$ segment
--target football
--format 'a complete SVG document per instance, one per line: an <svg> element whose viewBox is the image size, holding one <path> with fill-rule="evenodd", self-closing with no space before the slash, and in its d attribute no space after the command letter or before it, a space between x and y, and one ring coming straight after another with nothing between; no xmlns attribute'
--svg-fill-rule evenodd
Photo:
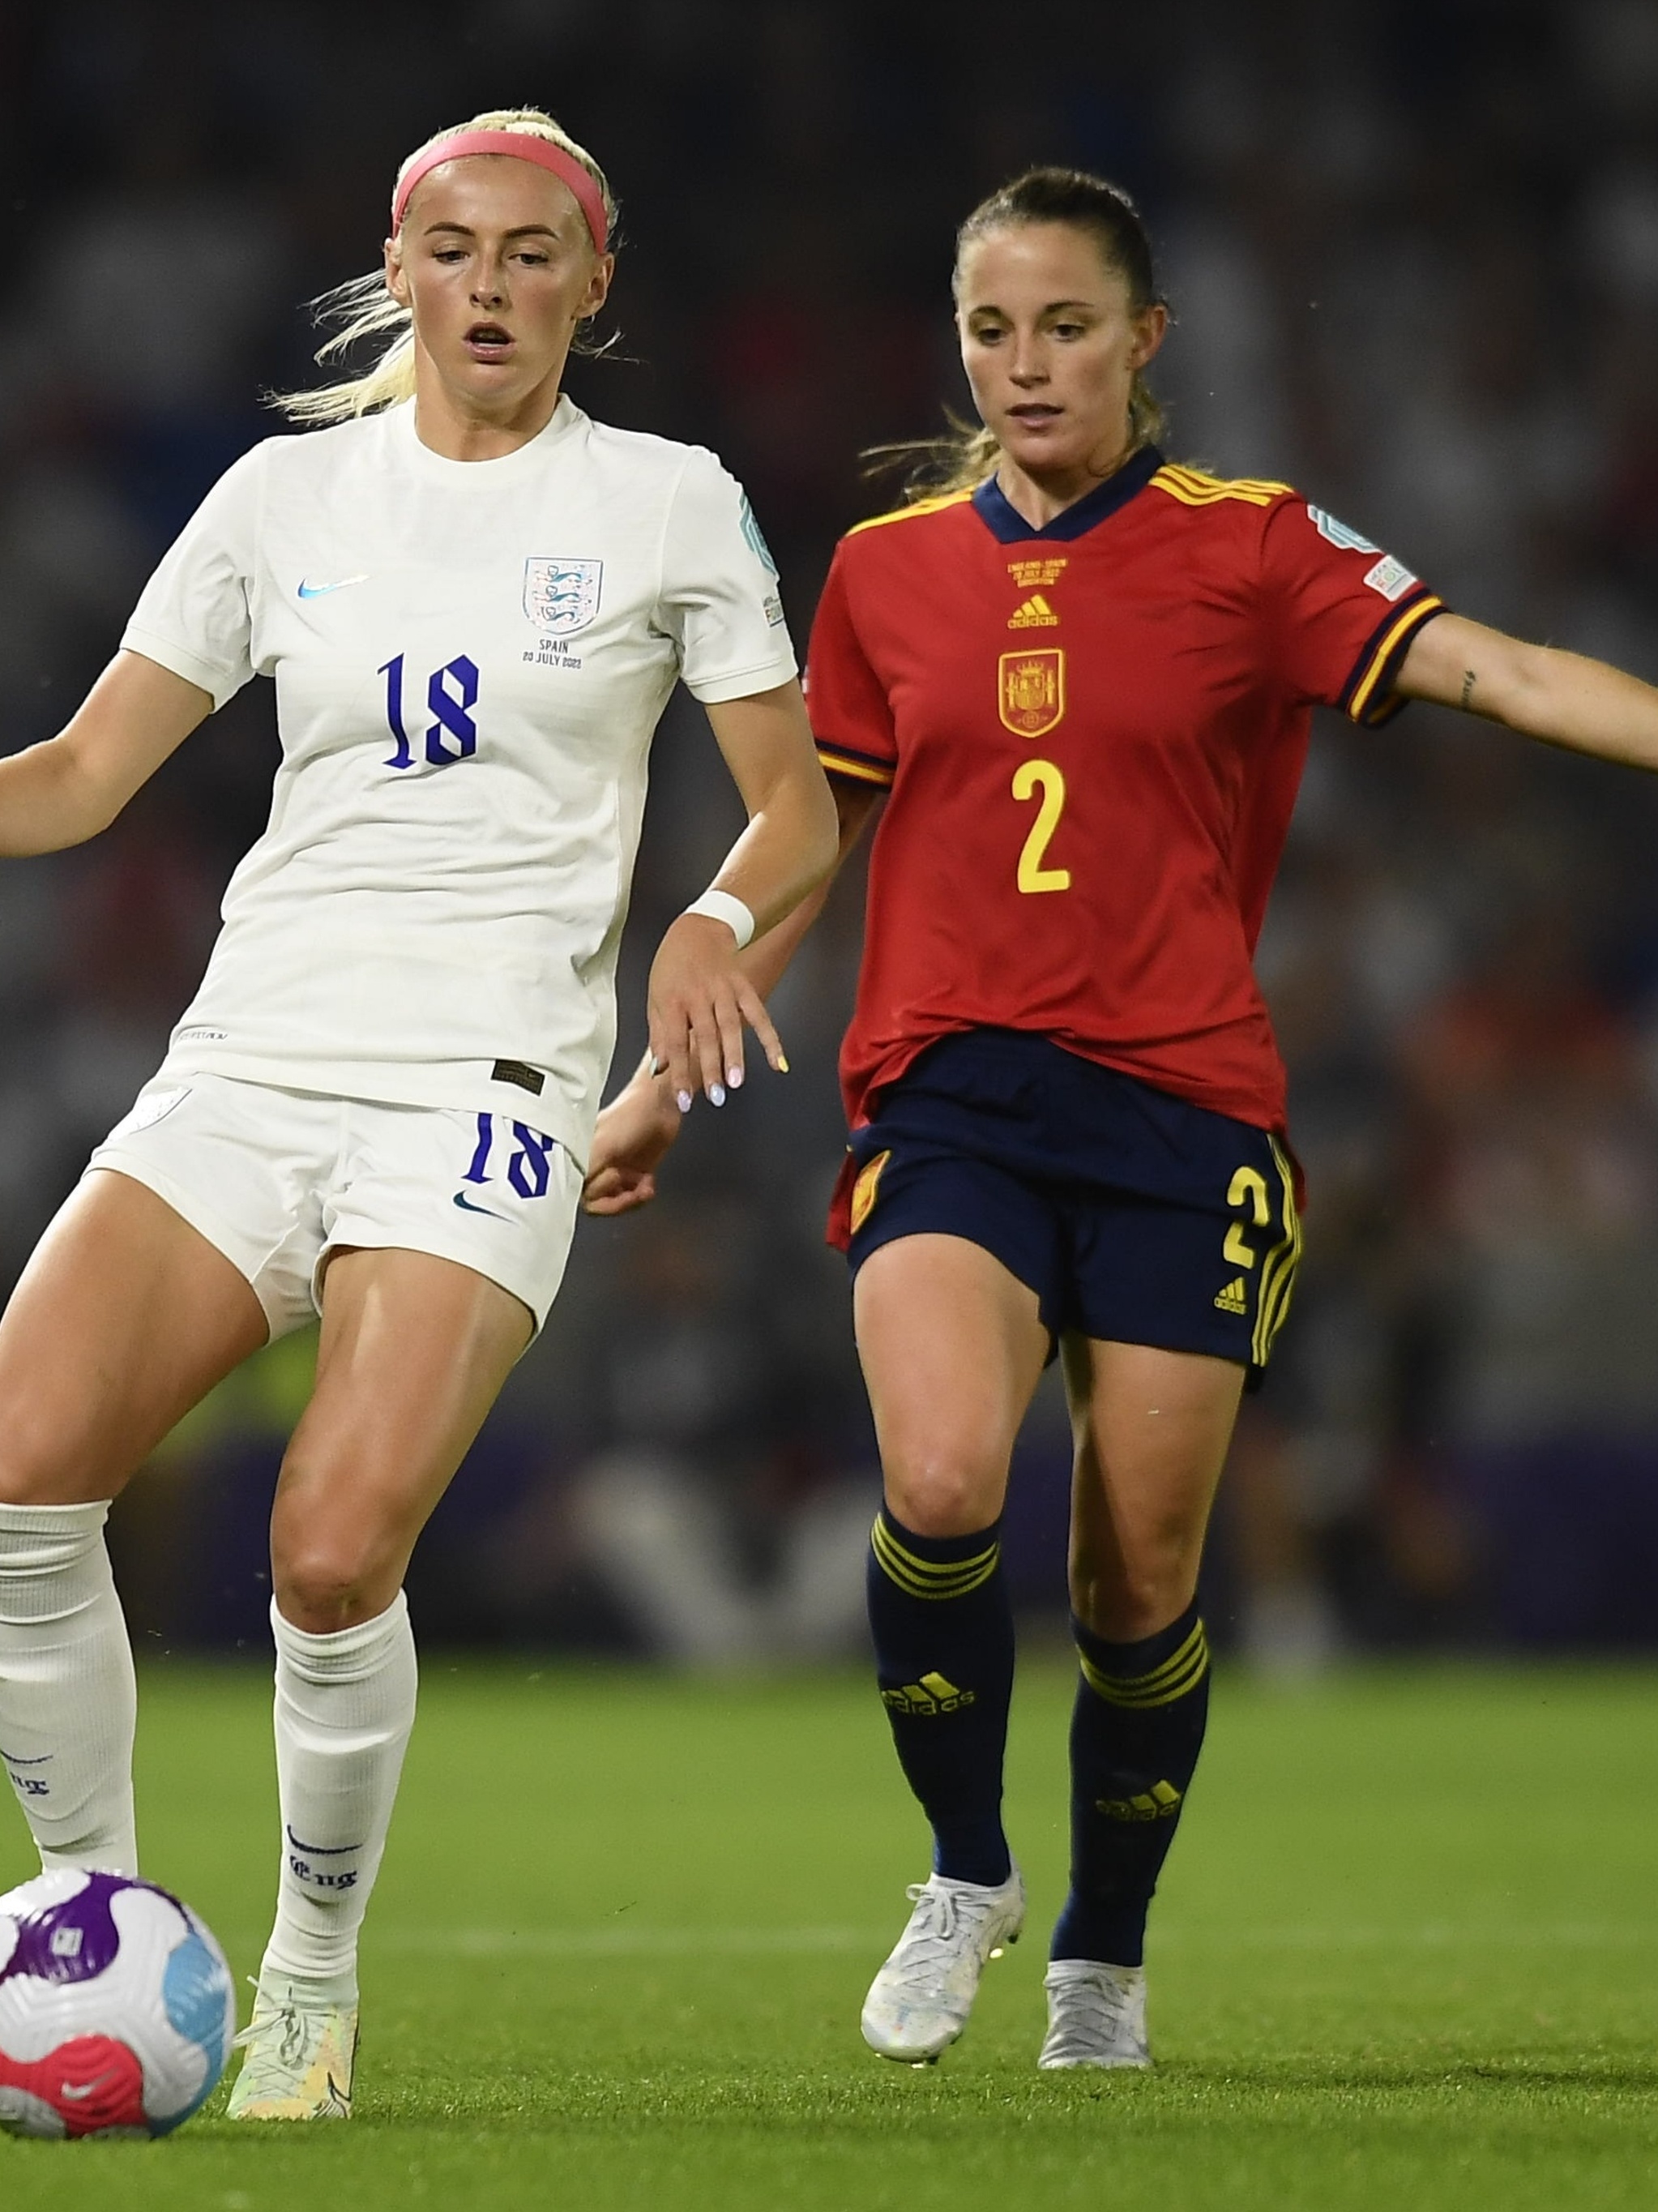
<svg viewBox="0 0 1658 2212"><path fill-rule="evenodd" d="M0 2129L15 2135L50 2138L166 2135L188 2118L210 2095L223 2071L234 2029L234 1994L228 1966L213 1936L184 1904L149 1882L107 1875L58 1870L0 1895Z"/></svg>

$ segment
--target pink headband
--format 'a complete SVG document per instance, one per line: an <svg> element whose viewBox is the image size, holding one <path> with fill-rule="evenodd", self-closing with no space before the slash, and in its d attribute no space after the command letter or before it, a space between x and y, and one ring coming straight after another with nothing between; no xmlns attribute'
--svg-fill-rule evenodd
<svg viewBox="0 0 1658 2212"><path fill-rule="evenodd" d="M398 181L392 204L392 228L394 236L400 229L410 197L416 186L434 167L452 160L478 155L504 155L532 162L558 177L570 190L580 207L598 252L604 252L609 229L602 193L591 173L557 143L538 134L522 131L476 130L459 132L437 143L413 162Z"/></svg>

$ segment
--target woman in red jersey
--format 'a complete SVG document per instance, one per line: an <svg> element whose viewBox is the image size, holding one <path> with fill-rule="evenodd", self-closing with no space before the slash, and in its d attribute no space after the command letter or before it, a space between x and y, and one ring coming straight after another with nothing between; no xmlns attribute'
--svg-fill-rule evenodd
<svg viewBox="0 0 1658 2212"><path fill-rule="evenodd" d="M1194 1771L1206 1719L1208 1651L1194 1601L1205 1530L1243 1388L1265 1365L1290 1301L1301 1233L1284 1130L1284 1078L1250 959L1291 813L1315 702L1374 726L1415 696L1468 709L1538 739L1658 768L1658 692L1600 663L1515 641L1453 614L1398 562L1280 483L1219 479L1163 460L1142 376L1167 328L1144 229L1127 196L1096 178L1043 168L996 192L959 232L954 289L962 356L984 429L957 447L938 493L853 529L837 550L811 638L808 704L849 850L884 793L858 1000L841 1067L853 1137L831 1231L853 1262L857 1337L882 1450L886 1495L872 1534L868 1587L879 1683L903 1769L934 1830L934 1869L865 2004L862 2032L876 2051L914 2063L932 2059L963 2031L985 1960L1020 1932L1025 1895L1000 1825L1001 1767L1014 1650L998 1535L1013 1442L1046 1360L1060 1346L1077 1436L1070 1588L1081 1669L1072 1731L1072 1881L1053 1942L1043 2068L1144 2066L1145 1914ZM586 1202L600 1212L645 1203L679 1115L646 1068L602 1118ZM774 983L817 909L816 897L744 956L760 989Z"/></svg>

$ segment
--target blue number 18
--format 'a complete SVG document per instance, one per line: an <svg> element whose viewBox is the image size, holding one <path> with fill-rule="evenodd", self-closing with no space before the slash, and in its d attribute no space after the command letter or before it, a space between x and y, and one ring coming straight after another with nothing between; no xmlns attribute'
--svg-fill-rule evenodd
<svg viewBox="0 0 1658 2212"><path fill-rule="evenodd" d="M424 734L425 762L440 768L476 754L478 732L471 711L477 703L480 680L478 669L468 656L459 655L434 672L428 682L428 706L435 719ZM403 689L404 657L401 653L376 671L386 678L386 710L388 729L397 742L397 750L383 764L393 769L407 769L416 764L416 757L404 720ZM447 679L452 679L456 691L451 691Z"/></svg>

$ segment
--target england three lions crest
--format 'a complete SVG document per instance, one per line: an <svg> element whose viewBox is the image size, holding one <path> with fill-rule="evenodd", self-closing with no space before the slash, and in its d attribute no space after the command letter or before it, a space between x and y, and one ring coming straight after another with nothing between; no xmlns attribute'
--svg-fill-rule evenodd
<svg viewBox="0 0 1658 2212"><path fill-rule="evenodd" d="M532 557L526 560L523 597L524 612L540 631L550 635L569 635L585 629L593 622L600 606L604 562L597 558Z"/></svg>

